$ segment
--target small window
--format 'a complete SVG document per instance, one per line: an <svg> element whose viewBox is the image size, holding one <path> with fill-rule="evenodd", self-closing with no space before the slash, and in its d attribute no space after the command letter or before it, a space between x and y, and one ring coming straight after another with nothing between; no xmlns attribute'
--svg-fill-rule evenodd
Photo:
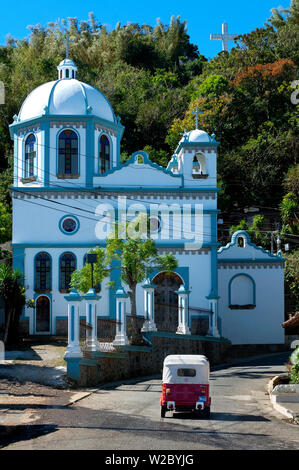
<svg viewBox="0 0 299 470"><path fill-rule="evenodd" d="M35 134L31 134L26 138L25 145L25 161L24 176L25 178L32 177L33 177L35 172L36 148L36 139L34 135Z"/></svg>
<svg viewBox="0 0 299 470"><path fill-rule="evenodd" d="M99 172L102 174L110 170L110 143L108 138L105 134L100 137L99 146Z"/></svg>
<svg viewBox="0 0 299 470"><path fill-rule="evenodd" d="M74 232L75 231L77 227L77 223L74 219L70 218L67 218L63 220L62 224L62 228L65 232L70 233Z"/></svg>
<svg viewBox="0 0 299 470"><path fill-rule="evenodd" d="M196 375L196 371L195 369L185 368L181 368L177 370L177 375L181 377L195 377Z"/></svg>
<svg viewBox="0 0 299 470"><path fill-rule="evenodd" d="M72 129L63 131L59 134L58 149L58 174L66 177L70 175L78 175L78 136Z"/></svg>
<svg viewBox="0 0 299 470"><path fill-rule="evenodd" d="M245 239L243 237L239 237L237 242L237 246L243 248L245 247Z"/></svg>
<svg viewBox="0 0 299 470"><path fill-rule="evenodd" d="M71 277L76 268L76 260L75 256L71 253L65 253L61 256L60 261L60 290L65 291L65 290L69 290L70 286Z"/></svg>
<svg viewBox="0 0 299 470"><path fill-rule="evenodd" d="M148 220L149 220L149 230L150 234L156 233L159 232L161 226L161 222L159 217L154 216L150 216Z"/></svg>
<svg viewBox="0 0 299 470"><path fill-rule="evenodd" d="M135 159L135 162L138 164L142 164L144 163L144 159L142 155L137 155Z"/></svg>

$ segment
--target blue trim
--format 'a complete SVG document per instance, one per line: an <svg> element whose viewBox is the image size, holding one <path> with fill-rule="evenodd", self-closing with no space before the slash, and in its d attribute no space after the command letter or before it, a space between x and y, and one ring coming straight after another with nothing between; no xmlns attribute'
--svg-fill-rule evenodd
<svg viewBox="0 0 299 470"><path fill-rule="evenodd" d="M73 304L71 307L71 317L70 321L71 325L70 324L71 328L70 330L71 332L71 341L74 341L74 337L75 321L75 308Z"/></svg>
<svg viewBox="0 0 299 470"><path fill-rule="evenodd" d="M86 155L89 157L85 159L85 168L86 176L85 174L86 182L86 187L90 187L90 189L93 185L93 176L95 175L94 164L94 159L96 158L95 154L94 143L94 135L95 127L94 122L93 120L89 120L86 124L86 134L85 132L86 139Z"/></svg>
<svg viewBox="0 0 299 470"><path fill-rule="evenodd" d="M110 272L110 282L115 282L115 286L109 288L109 318L113 318L116 319L116 292L119 288L121 285L121 274L120 269L112 269ZM116 260L114 259L111 264L112 265L110 266L115 268L120 266L121 264L120 260Z"/></svg>
<svg viewBox="0 0 299 470"><path fill-rule="evenodd" d="M45 121L41 122L41 158L41 169L42 173L41 178L44 182L44 186L49 186L50 174L50 127L49 122L43 122Z"/></svg>
<svg viewBox="0 0 299 470"><path fill-rule="evenodd" d="M14 185L18 186L18 166L19 168L18 161L18 148L19 144L18 137L17 133L15 132L13 137L14 139ZM23 157L21 161L22 167L23 165Z"/></svg>
<svg viewBox="0 0 299 470"><path fill-rule="evenodd" d="M218 254L219 254L227 250L231 247L233 246L237 246L238 240L239 237L243 237L246 239L246 243L245 247L239 248L242 249L246 249L246 244L265 254L270 258L274 259L277 261L284 261L284 259L280 256L271 253L267 250L260 246L258 246L252 242L251 242L249 234L246 231L242 230L238 230L232 235L231 240L226 246L222 247L218 250ZM246 258L241 258L242 262L247 262ZM219 261L222 261L220 262L226 261L226 259L222 259L220 256ZM265 258L260 261L270 261ZM236 258L236 260L240 260L240 258ZM231 261L233 260L232 258Z"/></svg>
<svg viewBox="0 0 299 470"><path fill-rule="evenodd" d="M179 142L178 146L175 151L175 154L179 154L180 150L184 148L193 147L200 149L200 148L205 147L215 147L216 149L214 150L217 150L217 148L221 143L216 141L204 142L194 142L182 141L184 142Z"/></svg>
<svg viewBox="0 0 299 470"><path fill-rule="evenodd" d="M256 285L254 280L249 274L243 273L240 273L236 274L230 279L228 287L229 291L228 292L228 305L231 305L231 285L233 280L237 277L246 277L250 279L252 283L253 287L253 300L252 305L256 305Z"/></svg>
<svg viewBox="0 0 299 470"><path fill-rule="evenodd" d="M80 227L80 223L78 218L75 215L71 214L66 214L68 215L64 215L60 220L58 226L60 231L65 235L73 235L78 231ZM65 219L66 219L69 218L75 219L77 225L76 229L72 232L68 232L63 229L62 224Z"/></svg>
<svg viewBox="0 0 299 470"><path fill-rule="evenodd" d="M65 242L61 243L57 242L37 243L34 242L30 243L14 243L10 244L14 247L31 248L33 247L36 248L71 248L69 249L76 248L96 248L97 246L104 247L106 246L106 240L98 240L97 242L83 243L78 242L70 243ZM179 248L184 249L186 243L174 241L173 243L156 240L156 246L159 248ZM210 248L214 246L218 246L220 244L203 243L202 248Z"/></svg>
<svg viewBox="0 0 299 470"><path fill-rule="evenodd" d="M116 130L120 137L121 138L124 132L125 127L121 124L117 122L110 121L93 114L83 115L69 115L41 114L41 115L28 119L20 121L16 121L9 125L10 135L13 139L13 132L18 129L32 125L38 122L45 121L61 121L65 122L67 119L71 122L77 121L80 122L88 122L88 120L94 120L98 124L103 125L113 130Z"/></svg>
<svg viewBox="0 0 299 470"><path fill-rule="evenodd" d="M106 176L124 168L128 167L129 165L136 164L136 157L137 155L141 155L143 157L143 161L142 165L148 165L153 168L163 172L164 173L169 176L176 179L179 178L181 179L181 186L183 186L183 176L180 174L174 174L170 171L159 165L155 163L151 162L147 153L147 152L143 151L139 150L141 151L137 151L132 154L129 160L122 164L120 164L108 171L104 174ZM131 188L128 190L130 191L133 189Z"/></svg>
<svg viewBox="0 0 299 470"><path fill-rule="evenodd" d="M211 284L211 289L208 298L212 299L213 298L218 298L218 274L217 253L217 249L215 245L214 244L211 248L210 258ZM217 241L217 215L218 214L214 213L210 215L211 229L211 238L212 244L216 243Z"/></svg>
<svg viewBox="0 0 299 470"><path fill-rule="evenodd" d="M159 192L163 191L163 193L193 194L202 193L215 193L219 192L222 188L210 187L169 187L159 186L153 187L149 186L145 187L140 186L132 187L106 186L98 186L91 189L86 188L84 186L80 187L63 187L59 188L51 187L34 187L30 188L30 192L66 192L70 193L77 192L84 192L88 193L101 194L102 192L133 193L146 193ZM16 190L19 192L27 192L29 188L19 187L14 187L12 186L8 189L12 190ZM111 172L121 168L114 168ZM183 175L172 175L174 177L181 176ZM122 165L127 165L127 162ZM106 175L109 173L107 171Z"/></svg>

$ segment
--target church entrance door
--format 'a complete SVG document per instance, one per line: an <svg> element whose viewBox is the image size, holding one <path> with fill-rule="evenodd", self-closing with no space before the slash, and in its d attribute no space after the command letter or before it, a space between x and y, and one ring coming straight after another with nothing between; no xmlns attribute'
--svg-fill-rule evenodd
<svg viewBox="0 0 299 470"><path fill-rule="evenodd" d="M175 292L183 283L181 277L175 273L168 274L163 271L154 277L153 282L157 287L155 289L155 322L158 330L161 330L175 332L178 326L178 296Z"/></svg>
<svg viewBox="0 0 299 470"><path fill-rule="evenodd" d="M46 296L41 296L37 299L36 304L36 333L43 334L49 334L50 332L50 301L48 297Z"/></svg>

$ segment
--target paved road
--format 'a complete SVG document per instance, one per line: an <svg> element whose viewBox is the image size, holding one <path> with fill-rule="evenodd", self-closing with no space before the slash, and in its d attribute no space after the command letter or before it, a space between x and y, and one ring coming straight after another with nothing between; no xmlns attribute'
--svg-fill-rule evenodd
<svg viewBox="0 0 299 470"><path fill-rule="evenodd" d="M210 420L202 420L187 414L167 413L165 419L160 418L159 398L162 382L158 379L128 381L124 384L103 387L69 408L53 407L41 410L35 409L36 419L19 441L9 445L5 449L53 449L161 450L299 450L299 426L290 423L271 408L266 391L266 386L270 378L285 371L286 354L275 354L254 361L216 370L211 373L212 416Z"/></svg>

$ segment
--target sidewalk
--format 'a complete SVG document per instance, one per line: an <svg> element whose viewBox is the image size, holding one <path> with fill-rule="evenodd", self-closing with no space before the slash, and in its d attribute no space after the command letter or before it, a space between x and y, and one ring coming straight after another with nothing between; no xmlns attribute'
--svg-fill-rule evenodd
<svg viewBox="0 0 299 470"><path fill-rule="evenodd" d="M299 385L285 384L281 383L280 380L286 378L286 374L282 374L282 375L274 377L268 384L268 391L271 403L274 409L280 413L298 424L299 424Z"/></svg>

